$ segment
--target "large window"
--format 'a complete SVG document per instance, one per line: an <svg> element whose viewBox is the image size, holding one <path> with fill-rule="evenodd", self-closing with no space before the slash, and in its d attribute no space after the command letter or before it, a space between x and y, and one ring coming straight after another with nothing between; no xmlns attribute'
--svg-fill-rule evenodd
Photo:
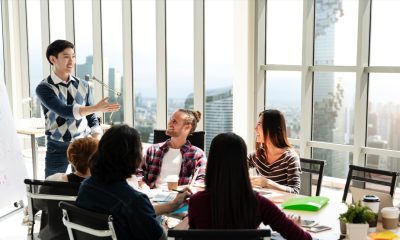
<svg viewBox="0 0 400 240"><path fill-rule="evenodd" d="M31 117L41 117L41 110L40 103L36 95L35 90L40 81L44 78L43 74L42 61L44 52L42 48L41 27L40 14L41 10L40 5L40 0L30 0L26 1L27 21L28 47L29 74L30 89L31 101Z"/></svg>
<svg viewBox="0 0 400 240"><path fill-rule="evenodd" d="M400 16L398 12L400 8L400 1L386 0L372 0L371 31L371 43L370 66L400 66L400 59L395 53L400 53L400 44L399 46L400 38L399 30L397 24L400 20Z"/></svg>
<svg viewBox="0 0 400 240"><path fill-rule="evenodd" d="M315 46L314 65L356 65L357 41L357 28L358 0L345 0L343 1L316 1L315 22Z"/></svg>
<svg viewBox="0 0 400 240"><path fill-rule="evenodd" d="M193 102L194 69L194 51L193 47L194 43L193 16L193 0L166 0L166 6L167 40L167 96L168 100L167 109L168 118L176 109L188 107L187 102Z"/></svg>
<svg viewBox="0 0 400 240"><path fill-rule="evenodd" d="M93 53L92 16L92 0L80 0L74 2L75 32L75 42L76 64L76 76L84 80L86 75L92 76L93 72ZM86 19L83 21L80 19ZM81 21L76 21L79 19Z"/></svg>
<svg viewBox="0 0 400 240"><path fill-rule="evenodd" d="M353 144L353 127L355 83L355 73L315 73L314 77L313 108L313 140L344 144Z"/></svg>
<svg viewBox="0 0 400 240"><path fill-rule="evenodd" d="M124 122L123 105L123 98L110 89L123 93L123 65L122 58L123 60L122 37L122 0L102 0L102 29L103 51L103 82L108 85L111 89L104 88L104 96L109 96L109 102L118 102L121 106L121 110L113 113L108 113L104 114L105 117L104 122L109 124L120 123Z"/></svg>
<svg viewBox="0 0 400 240"><path fill-rule="evenodd" d="M205 101L205 113L206 149L209 149L211 141L218 133L232 131L233 96L232 91L233 77L233 55L234 51L233 44L233 34L234 29L233 20L234 8L233 1L223 0L205 0L205 12L204 16L205 28Z"/></svg>
<svg viewBox="0 0 400 240"><path fill-rule="evenodd" d="M293 138L299 138L300 130L300 122L301 100L301 95L300 91L301 87L301 72L268 71L266 78L267 79L266 86L266 109L278 109L284 114L287 127L287 131L288 137Z"/></svg>
<svg viewBox="0 0 400 240"><path fill-rule="evenodd" d="M302 20L303 10L302 1L291 0L285 1L271 0L267 2L266 25L266 64L300 65L302 60ZM301 95L300 91L301 87L301 72L297 71L272 71L268 70L266 73L265 90L265 107L268 109L278 109L284 114L287 125L287 129L288 137L293 138L299 138L300 130Z"/></svg>
<svg viewBox="0 0 400 240"><path fill-rule="evenodd" d="M378 66L377 72L370 72L368 86L368 105L366 145L372 149L377 148L379 149L400 151L400 103L398 91L400 84L400 71L391 71L385 72L385 69L378 69L382 67L400 66L400 61L395 53L399 52L400 31L396 26L396 21L400 21L400 17L397 13L400 8L400 2L387 0L372 0L371 19L370 52L370 66ZM386 155L368 154L366 163L368 166L395 171L400 171L400 156Z"/></svg>
<svg viewBox="0 0 400 240"><path fill-rule="evenodd" d="M101 95L123 104L123 97L134 97L135 106L131 109L123 108L117 113L104 115L106 124L124 122L123 111L131 111L124 116L134 116L134 126L141 132L143 142L152 142L152 133L155 126L164 127L165 120L175 109L202 106L204 125L206 133L206 150L214 136L221 132L235 131L237 114L233 112L233 102L242 103L248 114L256 117L259 111L265 108L275 108L282 111L286 118L289 137L302 157L327 159L326 176L342 177L346 175L348 163L374 166L385 169L395 169L400 158L400 116L400 104L396 91L399 87L400 61L396 54L399 50L400 34L396 24L400 19L398 12L400 2L391 0L284 0L246 1L250 10L255 6L255 12L244 12L236 0L204 0L204 5L195 0L100 0L75 0L73 4L66 0L49 0L49 12L40 12L46 9L45 2L38 0L26 0L26 21L21 21L20 25L26 24L30 89L33 117L41 117L40 105L35 97L35 88L47 72L43 46L48 41L67 37L75 40L77 61L76 74L83 79L86 74L93 75L93 62L98 76L106 85L126 95L118 96L104 87ZM124 70L123 57L132 53L133 61L132 67L133 79L126 79L123 75ZM245 132L248 143L254 139L254 122L240 128L241 133ZM251 80L245 88L233 91L233 87L242 86L238 75ZM238 25L238 20L244 13L249 14L249 24ZM249 38L242 38L235 35L244 28ZM134 93L127 94L124 85L131 86L131 80ZM125 7L132 3L132 16L126 16L130 13ZM126 26L132 27L132 35L123 30ZM48 15L50 20L49 24L40 22ZM74 14L70 14L69 6L74 6ZM74 19L83 19L70 25ZM242 64L247 60L246 71ZM246 50L236 48L246 45ZM167 89L156 89L162 85ZM238 56L244 61L236 61ZM75 28L66 30L66 26Z"/></svg>
<svg viewBox="0 0 400 240"><path fill-rule="evenodd" d="M156 0L134 0L132 3L133 52L133 73L135 97L134 116L134 126L140 132L142 142L147 142L152 143L152 135L156 122L157 97L156 92L156 12L155 8L156 4Z"/></svg>
<svg viewBox="0 0 400 240"><path fill-rule="evenodd" d="M267 64L285 64L300 65L301 63L302 49L302 24L303 6L302 1L294 0L267 0L267 7L266 34L267 35L266 46L266 58Z"/></svg>
<svg viewBox="0 0 400 240"><path fill-rule="evenodd" d="M396 90L400 88L399 73L400 61L394 53L399 51L400 34L396 27L399 18L397 11L400 7L400 2L389 0L335 0L331 1L315 0L291 1L267 0L259 4L256 13L260 13L258 21L266 30L259 33L258 39L265 36L265 40L256 47L266 52L258 51L260 64L265 71L265 76L258 75L256 87L264 80L265 90L264 98L258 97L256 102L263 102L265 108L277 108L283 112L287 120L288 134L295 145L299 146L299 154L303 157L309 157L326 160L325 175L342 178L346 176L349 162L384 169L395 169L399 172L400 146L400 108ZM265 26L262 21L265 16Z"/></svg>
<svg viewBox="0 0 400 240"><path fill-rule="evenodd" d="M393 150L400 150L400 100L399 95L400 83L399 79L400 75L399 73L370 73L369 89L368 118L367 146L374 148L388 149ZM400 168L396 169L400 171Z"/></svg>
<svg viewBox="0 0 400 240"><path fill-rule="evenodd" d="M49 0L49 8L50 30L50 41L53 42L54 40L61 39L66 39L65 26L65 0ZM72 0L67 0L70 1Z"/></svg>

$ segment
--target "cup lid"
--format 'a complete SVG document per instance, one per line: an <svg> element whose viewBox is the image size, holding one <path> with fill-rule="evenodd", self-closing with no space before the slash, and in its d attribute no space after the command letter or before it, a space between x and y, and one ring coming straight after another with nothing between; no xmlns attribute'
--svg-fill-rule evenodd
<svg viewBox="0 0 400 240"><path fill-rule="evenodd" d="M398 218L399 216L399 209L395 207L385 207L381 209L381 211L382 217L389 218Z"/></svg>
<svg viewBox="0 0 400 240"><path fill-rule="evenodd" d="M366 202L380 202L379 196L378 198L376 195L364 195L363 197L363 201Z"/></svg>
<svg viewBox="0 0 400 240"><path fill-rule="evenodd" d="M178 182L179 178L178 175L169 175L166 177L166 181L169 182Z"/></svg>

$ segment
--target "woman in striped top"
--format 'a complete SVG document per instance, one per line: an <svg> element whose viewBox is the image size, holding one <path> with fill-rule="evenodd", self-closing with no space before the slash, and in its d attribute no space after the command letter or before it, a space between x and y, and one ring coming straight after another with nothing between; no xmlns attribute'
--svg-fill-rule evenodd
<svg viewBox="0 0 400 240"><path fill-rule="evenodd" d="M259 114L259 118L255 129L257 137L256 144L256 152L249 155L248 160L248 164L250 168L256 168L257 172L260 176L252 177L251 182L253 186L274 189L284 191L291 193L299 193L300 187L300 178L301 170L299 157L289 143L287 137L285 120L283 114L277 110L265 110Z"/></svg>

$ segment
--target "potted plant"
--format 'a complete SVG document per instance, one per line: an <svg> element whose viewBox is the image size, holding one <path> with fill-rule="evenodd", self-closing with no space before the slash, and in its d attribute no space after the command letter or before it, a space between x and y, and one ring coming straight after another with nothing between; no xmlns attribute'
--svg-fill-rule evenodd
<svg viewBox="0 0 400 240"><path fill-rule="evenodd" d="M368 233L368 226L369 228L368 222L373 221L377 219L377 214L372 211L368 206L363 206L360 201L357 203L348 205L348 210L344 213L340 214L339 220L343 221L346 225L348 237L350 239L365 239Z"/></svg>

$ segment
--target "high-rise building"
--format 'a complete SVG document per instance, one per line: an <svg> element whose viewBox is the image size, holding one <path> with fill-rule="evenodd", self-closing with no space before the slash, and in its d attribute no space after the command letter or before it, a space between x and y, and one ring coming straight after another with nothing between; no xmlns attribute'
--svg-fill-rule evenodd
<svg viewBox="0 0 400 240"><path fill-rule="evenodd" d="M231 132L233 124L233 100L232 87L225 87L227 88L210 89L205 92L206 97L205 110L204 116L205 120L206 144L205 149L207 153L212 140L217 134L225 132ZM185 108L192 109L193 107L193 94L190 94L186 99L185 104Z"/></svg>
<svg viewBox="0 0 400 240"><path fill-rule="evenodd" d="M320 141L344 144L346 139L353 139L346 132L347 119L346 108L343 104L343 84L342 79L336 79L334 73L326 72L319 72L314 74L314 90L313 99L314 103L313 132L313 140ZM316 21L315 28L314 65L334 65L335 53L335 22L340 20L337 16L337 11L343 13L341 0L325 2L318 0L316 6L318 10L315 17ZM324 149L313 149L313 158L325 160L329 162L325 168L325 174L329 176L339 177L344 178L348 170L349 153L341 152Z"/></svg>

